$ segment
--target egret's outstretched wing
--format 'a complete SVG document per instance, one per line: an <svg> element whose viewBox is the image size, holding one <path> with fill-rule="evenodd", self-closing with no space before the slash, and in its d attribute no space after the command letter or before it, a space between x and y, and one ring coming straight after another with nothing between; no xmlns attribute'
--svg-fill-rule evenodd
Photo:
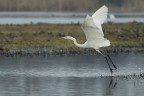
<svg viewBox="0 0 144 96"><path fill-rule="evenodd" d="M103 6L95 12L92 16L92 17L94 20L94 22L100 22L98 23L102 24L106 21L107 17L108 9L105 5Z"/></svg>
<svg viewBox="0 0 144 96"><path fill-rule="evenodd" d="M92 18L92 16L91 18L88 14L82 25L82 28L85 34L86 38L88 42L94 41L98 41L98 42L102 40L103 40L104 36L102 33L101 35L101 33L97 26L95 26L94 22Z"/></svg>
<svg viewBox="0 0 144 96"><path fill-rule="evenodd" d="M102 24L106 21L107 17L108 9L105 5L103 6L95 12L92 16L93 19L95 24L101 31L102 32L103 32L102 29L101 24Z"/></svg>
<svg viewBox="0 0 144 96"><path fill-rule="evenodd" d="M104 36L101 31L95 24L93 18L88 15L87 16L82 25L82 28L86 36L87 42L87 43L91 45L92 44L93 45L94 44L98 44L99 45L108 40L104 38ZM107 43L106 43L103 45L101 46L109 46L110 44L110 42L109 42Z"/></svg>
<svg viewBox="0 0 144 96"><path fill-rule="evenodd" d="M108 8L105 6L102 7L92 15L92 16L91 18L88 14L84 21L82 25L82 28L86 36L87 41L87 45L88 44L93 46L94 45L101 47L110 46L110 41L104 38L103 30L102 29L101 24L105 22L104 21L108 18L107 17Z"/></svg>

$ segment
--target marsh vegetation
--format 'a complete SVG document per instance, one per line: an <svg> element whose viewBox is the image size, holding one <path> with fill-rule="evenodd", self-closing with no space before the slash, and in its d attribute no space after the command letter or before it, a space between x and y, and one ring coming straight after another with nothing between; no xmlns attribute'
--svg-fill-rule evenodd
<svg viewBox="0 0 144 96"><path fill-rule="evenodd" d="M73 54L86 53L92 53L95 51L92 49L82 49L77 47L69 40L65 40L61 37L68 35L75 37L78 41L80 43L84 43L86 39L84 34L81 28L81 25L77 24L73 24L67 25L63 24L53 24L33 24L29 25L0 25L0 52L3 54L28 54L26 53L35 54L42 54L40 53L49 54L60 54L69 53ZM103 49L109 52L121 52L140 51L144 51L144 24L140 23L128 23L126 24L105 24L103 25L105 37L111 41L111 46Z"/></svg>

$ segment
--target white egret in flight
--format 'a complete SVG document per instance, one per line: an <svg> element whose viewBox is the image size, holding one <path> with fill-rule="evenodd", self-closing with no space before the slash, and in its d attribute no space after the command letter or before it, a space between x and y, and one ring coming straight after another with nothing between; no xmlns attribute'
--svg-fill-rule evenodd
<svg viewBox="0 0 144 96"><path fill-rule="evenodd" d="M104 56L106 60L110 70L111 74L113 73L113 69L112 69L108 60L109 59L115 69L117 69L116 64L115 66L109 55L104 54L99 50L101 47L105 47L110 46L110 41L105 38L104 39L104 35L101 24L103 24L106 20L107 18L108 8L104 5L91 16L87 15L84 21L83 20L82 28L85 34L87 41L83 44L78 44L76 40L76 39L70 36L67 36L63 38L65 39L69 39L73 41L76 46L84 48L93 48L99 53L103 56Z"/></svg>

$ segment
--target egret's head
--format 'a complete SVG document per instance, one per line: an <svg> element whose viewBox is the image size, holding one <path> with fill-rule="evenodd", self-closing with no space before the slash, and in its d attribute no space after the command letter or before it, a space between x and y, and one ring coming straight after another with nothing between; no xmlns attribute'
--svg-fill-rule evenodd
<svg viewBox="0 0 144 96"><path fill-rule="evenodd" d="M62 38L67 39L72 39L70 40L74 39L74 38L70 36L66 36Z"/></svg>

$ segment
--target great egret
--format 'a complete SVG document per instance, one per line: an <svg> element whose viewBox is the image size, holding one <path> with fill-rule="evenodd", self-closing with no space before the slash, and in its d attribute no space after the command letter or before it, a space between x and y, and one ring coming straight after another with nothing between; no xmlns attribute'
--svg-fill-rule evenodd
<svg viewBox="0 0 144 96"><path fill-rule="evenodd" d="M75 38L74 38L70 36L62 37L65 39L69 39L73 41L76 46L84 48L93 48L99 53L103 56L104 56L106 60L110 70L111 74L113 73L113 70L110 65L108 59L109 59L115 69L117 69L116 64L115 66L109 55L104 55L102 52L101 53L99 49L102 47L105 47L110 46L110 41L105 38L104 39L104 35L101 24L103 24L107 18L108 8L104 5L91 16L87 15L84 21L83 20L82 28L85 34L87 41L83 44L78 44Z"/></svg>

